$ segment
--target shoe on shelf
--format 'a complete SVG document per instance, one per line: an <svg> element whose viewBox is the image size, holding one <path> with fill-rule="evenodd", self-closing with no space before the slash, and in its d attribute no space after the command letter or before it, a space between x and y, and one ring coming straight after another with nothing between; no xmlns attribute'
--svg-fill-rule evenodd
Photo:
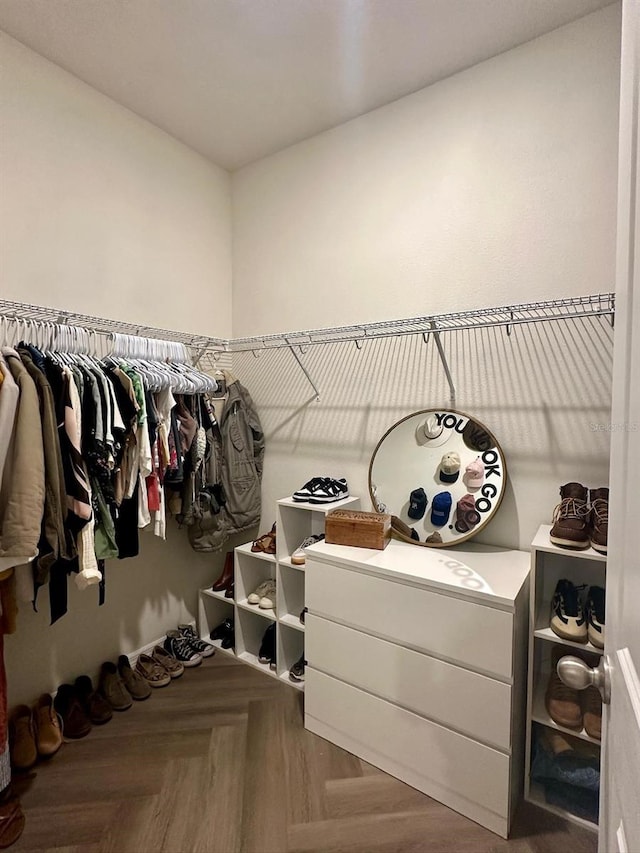
<svg viewBox="0 0 640 853"><path fill-rule="evenodd" d="M153 657L143 653L139 655L136 665L136 674L141 680L145 682L150 694L152 688L159 688L164 687L170 684L172 679L170 674L164 666L156 661Z"/></svg>
<svg viewBox="0 0 640 853"><path fill-rule="evenodd" d="M578 730L582 729L583 723L583 717L579 692L565 685L558 676L554 662L553 669L550 675L545 694L545 705L551 719L559 725L569 729Z"/></svg>
<svg viewBox="0 0 640 853"><path fill-rule="evenodd" d="M275 591L275 581L271 579L267 579L258 585L254 591L248 595L247 602L252 605L258 605L260 601L270 590L272 585L273 585Z"/></svg>
<svg viewBox="0 0 640 853"><path fill-rule="evenodd" d="M30 768L36 763L38 756L35 727L32 710L26 705L18 705L13 712L10 719L9 730L10 756L12 767L17 770L26 770Z"/></svg>
<svg viewBox="0 0 640 853"><path fill-rule="evenodd" d="M428 500L427 495L422 487L415 489L410 493L409 506L407 513L410 519L415 520L421 519L425 513Z"/></svg>
<svg viewBox="0 0 640 853"><path fill-rule="evenodd" d="M63 740L60 720L54 707L52 695L43 692L33 709L33 715L38 755L47 758L53 756L61 747Z"/></svg>
<svg viewBox="0 0 640 853"><path fill-rule="evenodd" d="M226 555L222 573L216 582L211 587L212 591L224 591L233 583L234 577L234 555L233 551L229 551Z"/></svg>
<svg viewBox="0 0 640 853"><path fill-rule="evenodd" d="M304 539L299 546L293 553L291 556L291 563L295 565L304 565L306 561L306 556L304 552L304 549L325 539L325 534L319 534L317 535L312 535Z"/></svg>
<svg viewBox="0 0 640 853"><path fill-rule="evenodd" d="M234 597L234 582L231 582L231 583L224 592L225 598L233 599Z"/></svg>
<svg viewBox="0 0 640 853"><path fill-rule="evenodd" d="M604 588L597 586L591 586L588 591L585 607L587 623L587 631L588 641L593 645L600 649L604 649L605 639L605 592Z"/></svg>
<svg viewBox="0 0 640 853"><path fill-rule="evenodd" d="M186 668L190 668L200 665L203 659L201 655L193 650L189 642L177 631L173 630L167 632L166 638L163 645L165 650L177 660Z"/></svg>
<svg viewBox="0 0 640 853"><path fill-rule="evenodd" d="M305 618L306 614L308 611L308 607L304 607L300 614L300 622L305 625Z"/></svg>
<svg viewBox="0 0 640 853"><path fill-rule="evenodd" d="M99 681L99 691L109 703L113 710L124 711L130 708L133 703L132 697L122 679L115 664L108 661L102 664Z"/></svg>
<svg viewBox="0 0 640 853"><path fill-rule="evenodd" d="M276 553L276 522L274 522L271 529L268 533L264 534L254 541L251 547L251 552L261 552L266 554L273 555Z"/></svg>
<svg viewBox="0 0 640 853"><path fill-rule="evenodd" d="M276 583L274 579L270 583L259 601L259 608L265 610L271 609L275 611L276 605Z"/></svg>
<svg viewBox="0 0 640 853"><path fill-rule="evenodd" d="M561 502L554 508L553 523L549 536L551 542L559 546L577 549L584 549L589 547L590 543L589 529L590 511L587 503L588 493L587 488L576 482L570 482L560 488Z"/></svg>
<svg viewBox="0 0 640 853"><path fill-rule="evenodd" d="M293 493L292 499L297 502L307 502L313 504L326 504L339 501L349 496L349 491L347 482L345 478L337 479L322 477L317 477L310 480L300 489Z"/></svg>
<svg viewBox="0 0 640 853"><path fill-rule="evenodd" d="M103 696L99 692L95 691L90 677L86 675L82 675L76 678L74 687L79 703L92 724L99 725L103 725L112 719L113 713L111 706Z"/></svg>
<svg viewBox="0 0 640 853"><path fill-rule="evenodd" d="M260 663L270 665L275 664L276 654L276 627L275 623L271 623L265 631L262 640L258 655L258 659Z"/></svg>
<svg viewBox="0 0 640 853"><path fill-rule="evenodd" d="M151 657L155 662L166 670L172 679L178 678L184 674L184 665L170 654L160 645L156 645L151 653Z"/></svg>
<svg viewBox="0 0 640 853"><path fill-rule="evenodd" d="M151 694L151 689L144 676L137 670L132 669L129 659L126 655L120 655L117 664L118 672L127 690L135 701L142 701L148 699Z"/></svg>
<svg viewBox="0 0 640 853"><path fill-rule="evenodd" d="M555 634L564 639L579 643L587 643L588 635L586 619L579 595L581 588L575 587L573 583L566 579L561 579L557 583L551 604L550 627Z"/></svg>
<svg viewBox="0 0 640 853"><path fill-rule="evenodd" d="M220 640L222 649L229 649L233 647L235 642L234 631L234 620L231 618L227 618L212 630L209 637L213 640Z"/></svg>
<svg viewBox="0 0 640 853"><path fill-rule="evenodd" d="M62 720L62 731L64 739L79 739L89 734L92 728L92 724L84 709L74 686L70 684L63 684L59 686L53 705Z"/></svg>
<svg viewBox="0 0 640 853"><path fill-rule="evenodd" d="M599 740L601 739L602 712L602 701L599 692L595 686L591 685L581 692L581 703L585 730L588 735L593 738Z"/></svg>
<svg viewBox="0 0 640 853"><path fill-rule="evenodd" d="M608 522L609 489L604 487L590 491L590 539L592 548L605 556L607 554Z"/></svg>
<svg viewBox="0 0 640 853"><path fill-rule="evenodd" d="M197 634L194 627L188 623L183 625L178 625L178 631L191 645L194 651L206 658L213 656L215 652L214 646L206 641L201 639Z"/></svg>
<svg viewBox="0 0 640 853"><path fill-rule="evenodd" d="M291 681L298 682L304 682L305 678L305 668L306 662L303 654L298 661L294 663L291 667L289 673L289 677Z"/></svg>

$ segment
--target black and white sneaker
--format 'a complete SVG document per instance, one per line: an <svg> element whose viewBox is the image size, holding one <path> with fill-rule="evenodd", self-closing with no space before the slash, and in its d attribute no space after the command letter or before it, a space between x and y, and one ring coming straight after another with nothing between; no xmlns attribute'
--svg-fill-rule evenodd
<svg viewBox="0 0 640 853"><path fill-rule="evenodd" d="M592 585L589 589L586 602L587 627L588 639L592 644L598 648L603 649L605 642L605 592L604 588Z"/></svg>
<svg viewBox="0 0 640 853"><path fill-rule="evenodd" d="M306 502L314 504L325 504L335 502L343 499L349 496L349 491L346 479L320 478L314 478L304 484L302 488L295 492L292 497L295 502Z"/></svg>
<svg viewBox="0 0 640 853"><path fill-rule="evenodd" d="M202 663L202 655L196 652L191 646L188 640L177 631L168 631L163 645L165 650L186 667L195 667Z"/></svg>
<svg viewBox="0 0 640 853"><path fill-rule="evenodd" d="M297 682L304 682L305 678L305 668L306 662L303 654L299 660L291 666L289 673L290 680Z"/></svg>
<svg viewBox="0 0 640 853"><path fill-rule="evenodd" d="M193 626L189 624L184 625L178 625L178 631L182 637L186 639L194 651L199 654L204 658L210 657L215 654L215 649L213 645L199 638Z"/></svg>
<svg viewBox="0 0 640 853"><path fill-rule="evenodd" d="M585 587L576 588L568 579L558 580L551 605L550 629L558 636L564 639L580 643L587 643L587 622L579 596L579 591Z"/></svg>

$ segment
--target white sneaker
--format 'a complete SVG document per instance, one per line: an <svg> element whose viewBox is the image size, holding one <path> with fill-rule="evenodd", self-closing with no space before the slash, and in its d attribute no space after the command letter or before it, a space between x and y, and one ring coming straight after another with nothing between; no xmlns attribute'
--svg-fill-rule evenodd
<svg viewBox="0 0 640 853"><path fill-rule="evenodd" d="M259 609L271 609L275 610L276 604L276 584L275 580L271 580L259 601Z"/></svg>
<svg viewBox="0 0 640 853"><path fill-rule="evenodd" d="M248 603L252 605L259 605L260 600L267 594L271 584L275 584L275 582L269 579L260 584L252 593L250 593L247 599Z"/></svg>
<svg viewBox="0 0 640 853"><path fill-rule="evenodd" d="M304 552L305 548L320 541L324 540L325 536L323 533L318 535L313 535L305 538L298 548L292 553L291 560L292 564L297 565L304 565L306 560L306 556Z"/></svg>

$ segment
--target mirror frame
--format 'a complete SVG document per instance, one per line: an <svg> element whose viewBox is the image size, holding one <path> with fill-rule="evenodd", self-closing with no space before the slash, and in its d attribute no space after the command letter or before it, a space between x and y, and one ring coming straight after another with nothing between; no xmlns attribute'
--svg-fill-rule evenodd
<svg viewBox="0 0 640 853"><path fill-rule="evenodd" d="M386 431L377 443L371 457L368 469L368 487L373 513L382 514L378 511L372 488L372 474L373 464L380 447L388 435L402 423L417 416L430 414L434 412L444 412L459 415L473 421L489 435L502 457L503 465L504 486L489 518L466 534L462 534L455 541L438 543L429 543L413 539L392 527L392 534L402 541L418 546L441 549L454 547L472 538L484 530L495 516L504 498L506 491L508 479L508 471L505 454L500 444L492 431L482 422L467 412L448 406L437 408L433 407L412 412L392 424ZM387 509L387 511L393 517L397 517Z"/></svg>

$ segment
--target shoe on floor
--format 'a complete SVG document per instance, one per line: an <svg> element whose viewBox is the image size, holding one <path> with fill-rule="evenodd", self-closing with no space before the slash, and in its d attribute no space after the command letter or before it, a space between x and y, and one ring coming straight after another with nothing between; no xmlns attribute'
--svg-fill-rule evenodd
<svg viewBox="0 0 640 853"><path fill-rule="evenodd" d="M89 676L85 675L81 675L75 679L75 689L76 695L86 715L92 724L99 725L103 725L112 719L113 713L111 706L103 696L98 692L94 690L92 682Z"/></svg>
<svg viewBox="0 0 640 853"><path fill-rule="evenodd" d="M593 549L605 555L607 554L608 524L609 488L600 488L590 491L590 539Z"/></svg>
<svg viewBox="0 0 640 853"><path fill-rule="evenodd" d="M300 489L293 493L292 499L297 502L307 502L313 504L325 504L335 502L343 499L349 496L349 491L347 481L343 478L337 479L322 477L317 477L310 480Z"/></svg>
<svg viewBox="0 0 640 853"><path fill-rule="evenodd" d="M579 692L565 685L561 680L554 666L548 681L545 697L545 705L551 719L559 725L569 729L580 730L583 724L583 717Z"/></svg>
<svg viewBox="0 0 640 853"><path fill-rule="evenodd" d="M184 625L178 625L178 631L190 644L194 651L206 658L213 656L215 652L214 646L210 643L201 639L197 634L194 627L189 624Z"/></svg>
<svg viewBox="0 0 640 853"><path fill-rule="evenodd" d="M549 535L550 540L553 544L574 549L583 549L588 548L590 544L589 527L590 513L587 503L588 492L586 488L578 483L572 482L560 487L561 502L555 507L553 518L554 522Z"/></svg>
<svg viewBox="0 0 640 853"><path fill-rule="evenodd" d="M33 714L37 748L38 754L42 757L51 757L59 750L62 745L63 740L60 720L54 708L53 699L49 693L43 693L34 707Z"/></svg>
<svg viewBox="0 0 640 853"><path fill-rule="evenodd" d="M186 668L194 667L200 665L203 659L201 655L194 651L186 639L180 635L178 631L173 630L167 632L166 638L163 645L165 650L177 660Z"/></svg>
<svg viewBox="0 0 640 853"><path fill-rule="evenodd" d="M419 520L424 516L428 500L427 496L423 488L418 488L411 491L409 501L408 516L413 520Z"/></svg>
<svg viewBox="0 0 640 853"><path fill-rule="evenodd" d="M62 719L62 731L64 739L79 739L89 734L92 728L92 724L84 709L74 686L70 684L63 684L59 686L54 702L54 708Z"/></svg>
<svg viewBox="0 0 640 853"><path fill-rule="evenodd" d="M587 631L588 641L598 648L604 650L605 638L605 589L596 585L589 588L585 608L587 623Z"/></svg>
<svg viewBox="0 0 640 853"><path fill-rule="evenodd" d="M305 678L305 668L306 662L303 654L299 660L290 667L289 676L290 680L297 682L304 682Z"/></svg>
<svg viewBox="0 0 640 853"><path fill-rule="evenodd" d="M172 679L182 676L184 672L184 665L165 650L162 646L156 645L152 651L151 656L155 662L164 668L168 673Z"/></svg>
<svg viewBox="0 0 640 853"><path fill-rule="evenodd" d="M581 701L585 731L590 737L601 740L602 711L602 701L599 692L595 686L591 685L581 692Z"/></svg>
<svg viewBox="0 0 640 853"><path fill-rule="evenodd" d="M18 705L11 715L9 727L9 737L11 765L17 770L26 770L30 768L36 763L38 756L35 728L32 710L26 705Z"/></svg>
<svg viewBox="0 0 640 853"><path fill-rule="evenodd" d="M117 665L119 674L127 690L135 701L142 701L148 699L151 694L150 686L140 672L132 669L129 659L126 655L119 656Z"/></svg>
<svg viewBox="0 0 640 853"><path fill-rule="evenodd" d="M247 602L252 605L258 605L260 601L270 589L272 585L275 587L275 581L268 579L259 584L254 591L249 594L247 598Z"/></svg>
<svg viewBox="0 0 640 853"><path fill-rule="evenodd" d="M291 556L291 563L295 565L304 565L306 561L306 557L304 549L325 539L325 534L320 534L318 535L312 535L304 539L299 546L293 553Z"/></svg>
<svg viewBox="0 0 640 853"><path fill-rule="evenodd" d="M580 643L586 643L588 639L588 633L586 619L579 596L579 590L568 579L561 579L557 583L551 605L550 628L558 637Z"/></svg>
<svg viewBox="0 0 640 853"><path fill-rule="evenodd" d="M136 665L136 675L145 682L150 694L152 688L159 688L164 687L170 684L172 679L170 673L159 663L155 659L145 653L139 655Z"/></svg>
<svg viewBox="0 0 640 853"><path fill-rule="evenodd" d="M275 663L276 655L276 627L275 623L271 623L264 633L258 655L258 659L260 663L267 664Z"/></svg>
<svg viewBox="0 0 640 853"><path fill-rule="evenodd" d="M102 663L99 681L99 691L109 703L113 710L124 711L130 708L133 704L133 700L122 679L115 664L109 661Z"/></svg>

